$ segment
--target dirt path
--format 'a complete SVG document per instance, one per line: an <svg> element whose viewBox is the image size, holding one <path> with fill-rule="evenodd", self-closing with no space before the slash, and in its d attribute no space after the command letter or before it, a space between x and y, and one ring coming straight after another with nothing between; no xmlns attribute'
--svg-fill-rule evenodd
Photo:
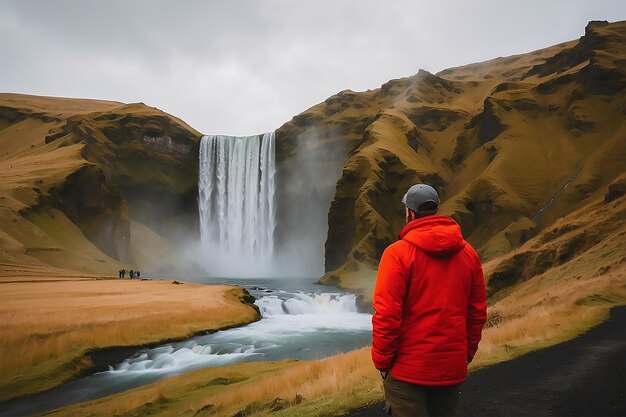
<svg viewBox="0 0 626 417"><path fill-rule="evenodd" d="M472 373L463 387L459 412L460 417L525 416L626 416L626 306L612 309L610 320L571 341L543 350L531 353L512 361L499 364ZM345 417L372 417L385 416L380 402L356 410Z"/></svg>

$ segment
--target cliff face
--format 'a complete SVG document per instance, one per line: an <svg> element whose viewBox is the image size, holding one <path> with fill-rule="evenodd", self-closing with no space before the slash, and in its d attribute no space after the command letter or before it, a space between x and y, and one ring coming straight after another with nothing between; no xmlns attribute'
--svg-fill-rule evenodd
<svg viewBox="0 0 626 417"><path fill-rule="evenodd" d="M529 53L446 70L434 75L423 70L411 77L388 81L381 88L358 93L345 90L302 113L277 130L278 178L288 178L277 190L278 209L279 222L276 232L277 244L290 245L289 236L298 235L309 241L293 250L297 253L324 239L325 274L320 281L371 293L377 264L385 247L395 240L404 223L402 195L413 183L426 182L436 187L443 201L441 212L453 216L486 262L508 257L566 216L597 203L618 204L623 194L624 151L626 94L626 23L591 22L580 39ZM0 94L0 209L5 220L0 228L0 248L7 262L70 265L77 270L108 271L129 261L144 269L168 270L176 258L172 244L182 235L197 235L197 157L200 134L176 118L146 105ZM511 273L503 272L492 290L505 289ZM540 258L528 255L531 263Z"/></svg>
<svg viewBox="0 0 626 417"><path fill-rule="evenodd" d="M194 236L198 233L196 198L198 168L197 157L200 134L179 120L156 109L140 104L127 105L111 102L38 97L13 94L0 94L0 142L5 150L0 157L4 180L2 190L3 210L16 220L2 227L5 256L27 264L38 263L97 273L110 273L117 267L129 264L152 272L167 272L179 259L170 243L183 236ZM32 236L44 237L39 246L33 248Z"/></svg>
<svg viewBox="0 0 626 417"><path fill-rule="evenodd" d="M85 144L80 154L87 160L101 167L107 182L118 188L126 200L132 219L148 226L166 238L174 238L177 234L194 235L198 234L197 203L198 153L200 134L179 120L156 109L140 104L123 105L110 111L72 117L58 134L65 134L54 140L79 141ZM45 139L54 138L54 133Z"/></svg>
<svg viewBox="0 0 626 417"><path fill-rule="evenodd" d="M335 149L340 142L346 151L334 163L344 165L328 215L329 230L325 247L325 275L320 281L362 290L367 296L373 285L375 268L384 248L394 241L403 224L402 194L414 183L425 182L434 186L442 198L441 212L452 216L461 224L464 234L486 261L507 254L564 216L603 198L609 185L624 171L626 156L624 151L626 92L626 23L591 22L580 39L537 51L447 70L434 75L421 70L416 76L387 82L380 89L359 93L344 91L297 116L276 132L284 155L294 150L297 137L307 131L317 132L321 148Z"/></svg>

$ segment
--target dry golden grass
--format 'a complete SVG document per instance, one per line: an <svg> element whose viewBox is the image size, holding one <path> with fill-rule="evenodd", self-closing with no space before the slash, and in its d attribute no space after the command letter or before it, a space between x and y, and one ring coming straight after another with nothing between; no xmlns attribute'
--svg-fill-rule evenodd
<svg viewBox="0 0 626 417"><path fill-rule="evenodd" d="M626 304L626 266L622 266L604 275L587 279L562 282L555 285L538 288L531 292L525 292L523 288L489 308L490 324L484 331L475 366L483 366L510 359L526 352L546 347L572 338L606 319L610 307Z"/></svg>
<svg viewBox="0 0 626 417"><path fill-rule="evenodd" d="M248 323L258 318L254 309L239 302L242 289L228 286L174 285L168 281L92 280L87 281L74 280L68 281L14 283L0 283L0 367L2 399L39 390L55 385L75 374L89 364L84 357L86 350L115 346L133 346L159 342L163 340L188 337L200 331L218 329Z"/></svg>
<svg viewBox="0 0 626 417"><path fill-rule="evenodd" d="M83 416L94 415L231 416L242 410L249 416L304 416L339 415L359 406L382 398L382 386L379 375L372 366L369 347L321 360L308 362L290 361L274 363L250 363L196 371L102 399L65 408L51 415ZM490 324L484 331L477 355L469 371L492 364L511 359L529 351L559 343L572 338L604 320L610 307L626 303L626 266L623 265L601 275L587 275L575 281L559 281L558 275L569 272L568 267L556 268L523 284L509 296L489 308ZM554 285L544 285L549 280L554 281Z"/></svg>
<svg viewBox="0 0 626 417"><path fill-rule="evenodd" d="M528 251L560 249L566 254L573 249L571 244L582 231L586 244L594 244L561 265L554 265L546 271L519 282L494 294L491 300L488 323L476 360L477 365L481 366L509 359L529 351L549 346L577 335L608 317L608 309L613 306L626 304L626 234L624 215L626 208L626 202L622 199L608 204L596 201L560 220L514 252L485 264L484 269L488 279L500 262L511 256ZM596 244L592 238L593 234L600 236Z"/></svg>
<svg viewBox="0 0 626 417"><path fill-rule="evenodd" d="M21 107L35 113L42 112L60 116L66 114L70 115L111 109L122 105L123 103L111 101L77 98L54 97L48 96L40 96L11 93L0 93L0 104L5 104L12 107Z"/></svg>
<svg viewBox="0 0 626 417"><path fill-rule="evenodd" d="M213 404L213 411L221 415L231 415L247 406L249 410L257 411L261 415L268 411L268 404L277 397L285 400L291 405L298 405L304 398L314 401L333 396L332 407L334 412L348 411L352 405L379 397L382 393L382 385L376 381L379 377L378 372L373 369L369 357L369 348L364 348L353 352L337 355L325 360L299 363L278 373L267 376L261 381L256 380L243 383L232 389L209 397L194 405L193 408L199 410L204 408L209 404ZM336 397L339 392L344 396L343 401ZM241 398L247 398L243 408Z"/></svg>

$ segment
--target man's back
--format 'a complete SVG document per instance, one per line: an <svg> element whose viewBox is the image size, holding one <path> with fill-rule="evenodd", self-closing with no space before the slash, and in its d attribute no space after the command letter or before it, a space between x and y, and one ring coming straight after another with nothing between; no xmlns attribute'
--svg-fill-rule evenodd
<svg viewBox="0 0 626 417"><path fill-rule="evenodd" d="M463 382L467 374L467 363L475 354L486 315L486 306L483 274L479 258L473 248L463 239L459 226L448 216L431 215L409 222L400 235L401 239L386 249L380 263L374 295L373 339L372 358L377 369L388 370L395 379L416 384L431 386L451 385Z"/></svg>

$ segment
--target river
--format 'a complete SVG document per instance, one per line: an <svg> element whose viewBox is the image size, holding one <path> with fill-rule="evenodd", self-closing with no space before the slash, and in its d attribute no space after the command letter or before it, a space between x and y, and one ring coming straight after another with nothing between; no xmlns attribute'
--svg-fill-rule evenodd
<svg viewBox="0 0 626 417"><path fill-rule="evenodd" d="M140 348L122 362L110 364L108 370L76 379L53 389L21 399L17 399L0 404L1 415L16 416L37 414L76 403L92 400L147 384L169 376L178 375L195 369L221 366L242 362L293 359L309 360L322 358L368 345L371 340L371 315L358 312L355 295L310 283L312 279L250 279L240 280L216 279L203 279L203 284L236 284L245 287L255 298L262 315L261 320L245 326L194 337L184 341L164 344L150 349Z"/></svg>

